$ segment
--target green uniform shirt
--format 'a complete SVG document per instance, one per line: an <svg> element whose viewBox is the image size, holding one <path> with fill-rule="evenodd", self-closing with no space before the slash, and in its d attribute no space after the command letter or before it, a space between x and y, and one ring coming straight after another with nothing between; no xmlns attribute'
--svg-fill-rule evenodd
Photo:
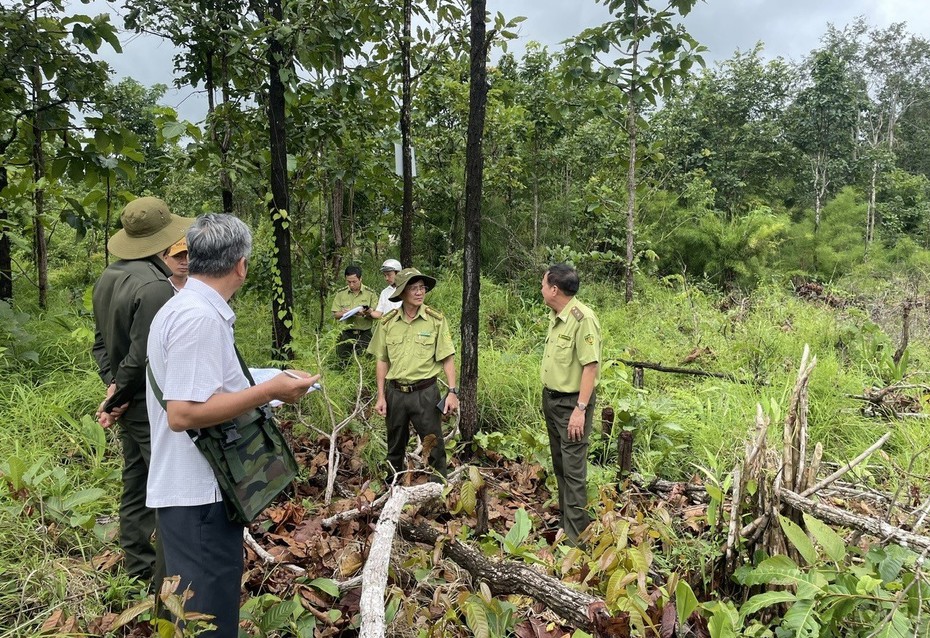
<svg viewBox="0 0 930 638"><path fill-rule="evenodd" d="M359 306L369 306L372 310L378 306L379 295L363 284L358 293L354 293L347 287L338 291L334 297L331 310L335 312L344 312ZM370 330L374 322L372 318L357 314L344 321L337 321L344 330Z"/></svg>
<svg viewBox="0 0 930 638"><path fill-rule="evenodd" d="M133 260L119 260L109 265L103 272L94 287L92 300L96 331L93 354L97 362L100 376L106 386L114 381L117 387L113 405L130 402L124 417L131 420L148 421L145 399L145 377L148 333L151 323L156 313L176 293L169 280L172 271L158 256L148 258Z"/></svg>
<svg viewBox="0 0 930 638"><path fill-rule="evenodd" d="M583 366L593 362L600 362L601 354L601 338L599 322L591 310L573 296L560 313L550 312L550 322L541 367L541 379L544 387L559 392L577 392L580 388Z"/></svg>
<svg viewBox="0 0 930 638"><path fill-rule="evenodd" d="M442 361L455 353L447 321L441 313L422 304L417 314L409 323L405 321L402 308L396 309L383 316L368 348L368 352L373 355L380 361L385 361L391 364L385 379L407 382L414 382L436 377L442 370Z"/></svg>

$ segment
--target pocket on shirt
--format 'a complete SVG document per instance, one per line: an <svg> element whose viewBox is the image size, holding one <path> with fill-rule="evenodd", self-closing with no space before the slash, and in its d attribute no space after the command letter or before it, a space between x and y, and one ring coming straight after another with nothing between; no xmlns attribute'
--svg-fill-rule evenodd
<svg viewBox="0 0 930 638"><path fill-rule="evenodd" d="M557 362L565 364L571 364L574 354L574 341L572 340L556 339L556 342L554 350L554 357Z"/></svg>
<svg viewBox="0 0 930 638"><path fill-rule="evenodd" d="M416 335L414 339L415 343L424 348L433 349L436 343L436 337L435 333L434 333L427 336L423 335Z"/></svg>

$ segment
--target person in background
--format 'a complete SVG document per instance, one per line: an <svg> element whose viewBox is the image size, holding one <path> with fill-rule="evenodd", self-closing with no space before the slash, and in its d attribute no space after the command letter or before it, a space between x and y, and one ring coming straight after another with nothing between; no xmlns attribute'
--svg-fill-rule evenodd
<svg viewBox="0 0 930 638"><path fill-rule="evenodd" d="M337 357L345 365L352 359L355 352L364 352L371 340L371 330L373 323L371 312L378 305L378 297L374 291L362 283L362 269L356 265L350 265L344 271L346 287L338 291L334 297L331 309L335 320L339 321L351 310L361 306L361 310L340 323L344 326L337 347Z"/></svg>
<svg viewBox="0 0 930 638"><path fill-rule="evenodd" d="M386 417L387 435L387 460L391 468L387 483L392 483L396 474L406 469L405 457L411 422L426 449L428 436L433 435L428 462L437 474L445 476L448 470L441 423L442 414L455 412L459 405L457 393L454 348L447 321L443 314L424 304L425 293L435 287L436 280L413 268L406 268L397 275L395 293L389 300L402 302L401 307L385 314L368 350L376 359L377 400L375 408L377 413ZM436 377L443 371L448 382L448 393L442 406Z"/></svg>
<svg viewBox="0 0 930 638"><path fill-rule="evenodd" d="M150 462L150 436L145 394L146 344L151 323L157 312L175 294L169 279L173 272L161 257L165 251L183 236L192 220L172 215L164 201L154 197L143 197L130 202L121 213L122 228L108 242L108 251L120 259L108 265L95 284L92 297L95 326L95 341L93 350L100 376L107 388L106 397L97 410L96 418L103 427L109 427L118 421L123 460L122 491L119 508L120 526L120 544L123 550L125 568L130 575L152 583L156 592L163 576L163 562L151 539L156 526L156 512L145 505L145 494Z"/></svg>
<svg viewBox="0 0 930 638"><path fill-rule="evenodd" d="M260 384L250 386L235 348L233 328L236 317L228 302L245 280L252 243L249 227L232 215L208 214L197 218L186 238L190 251L190 277L184 288L166 303L153 320L148 342L149 362L154 383L161 389L165 408L157 400L152 381L147 384L146 397L151 428L152 451L146 504L158 512L158 534L162 541L167 574L181 576L179 592L189 587L194 593L184 610L210 614L217 629L198 635L213 638L238 638L239 605L243 567L243 525L229 519L214 472L187 432L225 423L273 400L292 403L303 397L319 376L297 371L279 374Z"/></svg>
<svg viewBox="0 0 930 638"><path fill-rule="evenodd" d="M396 290L395 281L397 273L402 270L401 263L395 259L386 259L381 266L381 271L387 284L380 294L377 306L375 310L371 312L371 317L376 319L380 318L385 314L401 306L401 301L394 302L390 301L390 297L394 294Z"/></svg>
<svg viewBox="0 0 930 638"><path fill-rule="evenodd" d="M183 288L189 276L188 267L188 254L186 238L182 238L166 250L162 256L165 262L167 263L173 274L169 279L176 292Z"/></svg>
<svg viewBox="0 0 930 638"><path fill-rule="evenodd" d="M593 312L576 298L580 284L576 269L564 264L551 265L542 278L541 291L544 302L550 309L550 318L541 367L542 407L547 427L554 472L557 479L561 524L569 541L574 544L590 522L587 506L587 452L592 423L601 355L601 336L599 322Z"/></svg>

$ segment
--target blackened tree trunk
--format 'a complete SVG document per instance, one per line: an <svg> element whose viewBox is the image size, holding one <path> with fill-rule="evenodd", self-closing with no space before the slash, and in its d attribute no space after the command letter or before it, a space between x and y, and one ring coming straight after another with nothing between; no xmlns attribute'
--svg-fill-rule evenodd
<svg viewBox="0 0 930 638"><path fill-rule="evenodd" d="M481 212L483 169L483 151L482 146L488 89L486 68L487 54L486 28L485 24L486 0L471 0L470 91L466 155L465 228L463 287L461 330L462 351L461 384L461 418L460 427L464 441L470 441L478 431L478 407L477 403L480 270Z"/></svg>
<svg viewBox="0 0 930 638"><path fill-rule="evenodd" d="M291 259L291 240L289 226L289 214L290 210L287 171L287 155L285 125L285 88L280 76L280 71L286 65L283 46L272 31L269 41L268 59L270 79L268 99L268 108L270 139L272 200L269 205L274 233L275 253L272 286L273 356L277 359L289 360L293 358L291 327L293 323L293 297ZM269 14L276 23L282 20L281 0L269 0Z"/></svg>
<svg viewBox="0 0 930 638"><path fill-rule="evenodd" d="M400 120L402 163L403 201L402 206L402 219L400 243L400 261L405 268L413 265L413 177L412 173L411 134L411 26L412 0L403 0L403 31L401 40L402 72L402 94Z"/></svg>
<svg viewBox="0 0 930 638"><path fill-rule="evenodd" d="M12 267L11 244L8 231L8 213L0 207L0 300L11 301L13 297L12 276ZM0 168L0 190L5 189L6 176L6 172L5 168Z"/></svg>
<svg viewBox="0 0 930 638"><path fill-rule="evenodd" d="M47 242L43 220L44 210L44 188L37 187L33 195L34 206L33 237L33 244L34 256L37 268L38 298L40 308L47 309L48 271ZM38 115L39 111L38 104L42 83L41 72L37 65L33 70L31 79L33 86L33 107L32 132L33 136L32 157L34 182L38 185L45 174L45 161L42 143L42 132Z"/></svg>

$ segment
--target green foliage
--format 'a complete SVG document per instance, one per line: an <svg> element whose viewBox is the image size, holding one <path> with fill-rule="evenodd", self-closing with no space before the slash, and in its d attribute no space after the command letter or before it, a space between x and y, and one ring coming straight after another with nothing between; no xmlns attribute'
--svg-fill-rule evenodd
<svg viewBox="0 0 930 638"><path fill-rule="evenodd" d="M516 622L516 613L517 609L512 603L492 597L491 593L486 584L481 582L478 593L467 596L461 605L464 611L466 624L476 638L504 638L510 636Z"/></svg>
<svg viewBox="0 0 930 638"><path fill-rule="evenodd" d="M840 535L828 526L805 514L803 518L806 531L793 521L781 516L781 526L790 542L804 559L806 566L799 566L786 556L774 556L763 560L756 565L739 567L734 577L743 586L788 587L754 595L740 607L738 620L730 629L737 631L747 627L746 622L768 607L788 604L780 623L779 635L811 637L886 635L906 635L927 631L925 592L930 588L905 569L905 565L914 565L917 558L913 553L895 545L863 551L853 546L847 546Z"/></svg>

